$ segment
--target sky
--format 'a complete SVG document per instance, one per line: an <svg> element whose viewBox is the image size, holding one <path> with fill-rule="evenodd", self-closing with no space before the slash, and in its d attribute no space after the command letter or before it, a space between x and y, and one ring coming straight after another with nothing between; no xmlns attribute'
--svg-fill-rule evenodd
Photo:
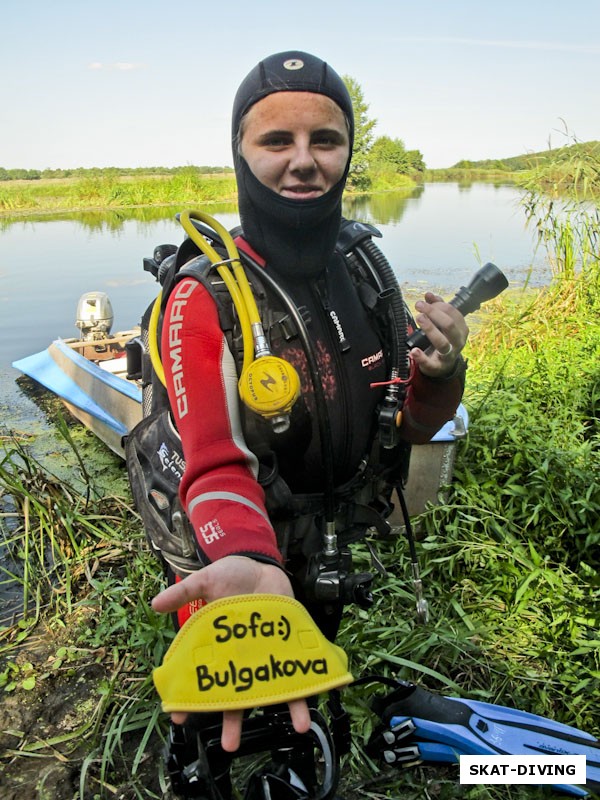
<svg viewBox="0 0 600 800"><path fill-rule="evenodd" d="M462 159L500 158L600 138L600 1L525 0L496 2L449 0L302 0L298 2L267 0L177 0L0 0L0 167L33 169L206 165L231 166L229 123L234 94L243 77L265 55L295 48L311 52L329 62L339 74L353 77L361 86L371 119L377 120L375 135L401 139L407 148L420 150L429 168L448 167Z"/></svg>

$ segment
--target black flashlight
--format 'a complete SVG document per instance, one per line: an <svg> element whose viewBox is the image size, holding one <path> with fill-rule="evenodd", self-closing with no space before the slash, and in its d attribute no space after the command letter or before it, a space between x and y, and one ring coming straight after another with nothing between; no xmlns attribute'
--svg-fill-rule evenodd
<svg viewBox="0 0 600 800"><path fill-rule="evenodd" d="M481 304L497 296L508 287L508 281L506 277L498 267L491 263L486 263L474 276L467 287L461 287L453 299L448 302L459 310L463 316L479 309ZM407 345L410 350L416 347L425 350L432 345L422 330L418 329L407 338Z"/></svg>

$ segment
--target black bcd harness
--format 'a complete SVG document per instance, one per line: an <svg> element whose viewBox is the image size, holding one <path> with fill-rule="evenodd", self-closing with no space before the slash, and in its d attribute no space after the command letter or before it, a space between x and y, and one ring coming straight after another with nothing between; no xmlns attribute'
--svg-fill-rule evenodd
<svg viewBox="0 0 600 800"><path fill-rule="evenodd" d="M149 307L142 319L140 338L131 347L132 375L142 380L144 417L126 440L126 459L134 500L154 551L181 577L203 566L193 531L179 499L179 485L185 465L180 438L172 419L167 392L157 377L149 356ZM395 420L404 396L397 382L388 391L379 410L379 424L375 445L365 457L357 474L343 485L335 487L336 525L341 549L362 538L371 527L384 534L390 532L386 518L391 512L391 488L407 478L410 447L398 441ZM387 362L392 364L392 377L407 378L408 358L405 342L409 319L394 273L372 238L382 236L371 224L343 220L336 249L342 254L357 294L379 339L384 343ZM246 414L246 431L260 463L259 480L265 491L267 509L275 527L284 560L302 557L320 547L319 519L323 512L323 496L293 494L279 473L276 458L268 447L260 449L260 435L252 437L252 414ZM153 259L144 259L144 266L162 285L162 311L176 282L189 275L202 282L218 304L220 322L239 370L242 348L239 328L228 292L206 259L189 238L180 247L165 244L155 249ZM268 289L261 268L240 250L241 258L248 272L261 317L270 330L287 339L297 337L298 315L305 313L301 307L292 314ZM356 581L347 579L344 602L361 601ZM194 224L217 250L222 246L214 232L195 220Z"/></svg>

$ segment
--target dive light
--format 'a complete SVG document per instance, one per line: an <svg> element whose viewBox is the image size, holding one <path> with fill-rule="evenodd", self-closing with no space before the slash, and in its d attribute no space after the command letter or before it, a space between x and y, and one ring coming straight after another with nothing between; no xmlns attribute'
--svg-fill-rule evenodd
<svg viewBox="0 0 600 800"><path fill-rule="evenodd" d="M473 277L467 287L461 287L449 303L460 311L463 316L478 310L481 304L497 296L508 287L508 281L506 277L498 267L491 263L486 263ZM425 350L432 345L423 330L417 329L407 340L406 344L409 349L418 348Z"/></svg>

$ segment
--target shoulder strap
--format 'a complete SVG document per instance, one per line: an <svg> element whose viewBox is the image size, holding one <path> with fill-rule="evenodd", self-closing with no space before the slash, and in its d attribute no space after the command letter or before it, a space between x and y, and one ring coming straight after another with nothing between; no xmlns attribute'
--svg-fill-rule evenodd
<svg viewBox="0 0 600 800"><path fill-rule="evenodd" d="M351 251L356 245L365 240L373 237L382 238L381 232L374 226L366 223L350 220L343 218L341 224L336 247L345 254Z"/></svg>

